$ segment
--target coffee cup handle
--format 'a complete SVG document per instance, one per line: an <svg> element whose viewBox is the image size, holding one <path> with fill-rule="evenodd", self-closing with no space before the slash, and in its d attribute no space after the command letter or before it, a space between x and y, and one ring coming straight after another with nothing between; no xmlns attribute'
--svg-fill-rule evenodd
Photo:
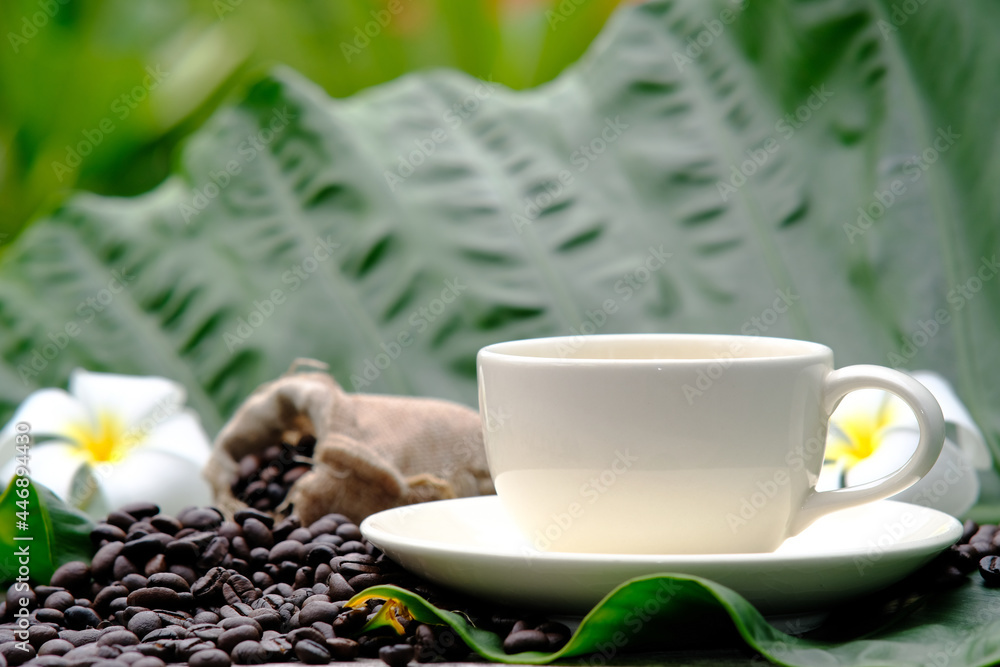
<svg viewBox="0 0 1000 667"><path fill-rule="evenodd" d="M845 395L855 390L874 388L889 391L907 403L915 415L919 428L919 439L915 452L903 466L891 474L868 483L830 491L812 491L792 521L790 535L797 534L822 515L838 510L886 498L908 488L929 472L939 457L945 437L945 425L941 408L929 390L910 376L898 371L876 365L854 365L830 372L824 381L822 399L827 420Z"/></svg>

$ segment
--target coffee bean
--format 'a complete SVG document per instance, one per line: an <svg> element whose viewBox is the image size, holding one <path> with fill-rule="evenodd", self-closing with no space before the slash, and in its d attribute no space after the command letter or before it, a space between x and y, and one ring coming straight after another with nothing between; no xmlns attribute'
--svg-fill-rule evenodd
<svg viewBox="0 0 1000 667"><path fill-rule="evenodd" d="M308 526L309 531L314 538L322 534L335 533L338 526L342 523L351 523L348 519L339 515L328 514L318 519Z"/></svg>
<svg viewBox="0 0 1000 667"><path fill-rule="evenodd" d="M190 586L184 578L176 574L168 572L164 572L151 575L146 584L151 587L163 587L171 589L179 593L186 592L190 592Z"/></svg>
<svg viewBox="0 0 1000 667"><path fill-rule="evenodd" d="M331 534L322 534L313 538L312 543L316 544L320 543L324 544L328 544L335 547L338 547L344 543L344 539L338 536Z"/></svg>
<svg viewBox="0 0 1000 667"><path fill-rule="evenodd" d="M121 581L127 576L131 574L137 574L138 570L134 564L124 555L119 555L115 560L113 567L113 579Z"/></svg>
<svg viewBox="0 0 1000 667"><path fill-rule="evenodd" d="M285 540L275 544L275 546L270 549L268 558L271 563L279 563L285 561L291 561L296 562L300 560L303 544L300 542L292 540Z"/></svg>
<svg viewBox="0 0 1000 667"><path fill-rule="evenodd" d="M68 660L85 659L89 658L91 663L99 659L109 657L115 657L116 653L111 647L105 646L99 646L95 644L90 644L79 647L76 647L63 656Z"/></svg>
<svg viewBox="0 0 1000 667"><path fill-rule="evenodd" d="M90 667L122 667L122 663L119 662L113 659L98 659L91 663L90 662Z"/></svg>
<svg viewBox="0 0 1000 667"><path fill-rule="evenodd" d="M231 586L233 590L237 595L241 601L249 603L256 599L260 596L256 591L253 583L246 577L238 573L232 573L227 580L227 585Z"/></svg>
<svg viewBox="0 0 1000 667"><path fill-rule="evenodd" d="M126 504L118 508L118 511L124 512L131 515L137 519L144 519L160 513L160 508L155 504L150 502L134 501Z"/></svg>
<svg viewBox="0 0 1000 667"><path fill-rule="evenodd" d="M263 631L258 621L248 616L237 615L224 618L218 624L224 631L227 630L239 627L251 627L255 629L259 636Z"/></svg>
<svg viewBox="0 0 1000 667"><path fill-rule="evenodd" d="M318 630L312 627L300 627L291 631L286 635L288 639L293 645L304 639L310 639L320 643L325 642L326 637Z"/></svg>
<svg viewBox="0 0 1000 667"><path fill-rule="evenodd" d="M251 548L248 544L243 536L237 536L230 541L230 553L236 558L238 558L244 561L250 561L252 557L251 554Z"/></svg>
<svg viewBox="0 0 1000 667"><path fill-rule="evenodd" d="M179 519L182 525L186 527L191 527L203 531L211 530L220 526L224 518L215 510L206 508L197 508L183 514Z"/></svg>
<svg viewBox="0 0 1000 667"><path fill-rule="evenodd" d="M299 623L303 626L307 626L319 621L324 622L332 622L338 615L340 611L340 607L330 602L325 602L319 601L303 606L299 614Z"/></svg>
<svg viewBox="0 0 1000 667"><path fill-rule="evenodd" d="M255 510L261 507L267 508L271 508L271 503L267 495L267 482L263 480L255 480L247 485L246 489L238 496L241 500L252 504Z"/></svg>
<svg viewBox="0 0 1000 667"><path fill-rule="evenodd" d="M220 536L213 538L203 552L197 563L198 566L205 569L220 565L225 557L228 555L229 547L229 540Z"/></svg>
<svg viewBox="0 0 1000 667"><path fill-rule="evenodd" d="M327 593L331 600L349 600L357 594L357 593L346 580L342 574L335 572L326 578L326 584L331 590Z"/></svg>
<svg viewBox="0 0 1000 667"><path fill-rule="evenodd" d="M304 589L310 587L314 581L314 572L312 567L306 566L302 566L297 569L293 579L293 587Z"/></svg>
<svg viewBox="0 0 1000 667"><path fill-rule="evenodd" d="M35 658L36 654L36 649L30 645L26 645L26 650L22 650L14 640L8 642L0 643L0 659L4 660L6 664L15 667Z"/></svg>
<svg viewBox="0 0 1000 667"><path fill-rule="evenodd" d="M311 467L306 465L299 466L296 466L290 469L283 474L281 480L282 484L287 487L293 485L300 478L311 470Z"/></svg>
<svg viewBox="0 0 1000 667"><path fill-rule="evenodd" d="M64 620L67 627L74 630L81 630L90 627L96 627L101 621L100 617L90 608L74 605L64 611Z"/></svg>
<svg viewBox="0 0 1000 667"><path fill-rule="evenodd" d="M225 651L218 649L206 649L192 654L188 661L189 667L230 667L231 663L230 657Z"/></svg>
<svg viewBox="0 0 1000 667"><path fill-rule="evenodd" d="M274 520L272 516L263 512L257 511L250 508L244 508L234 513L234 520L243 526L245 533L246 529L245 522L247 518L253 518L261 522L270 530L274 524Z"/></svg>
<svg viewBox="0 0 1000 667"><path fill-rule="evenodd" d="M274 537L271 531L265 523L255 516L245 517L243 524L243 536L247 543L252 548L262 547L269 549L275 545Z"/></svg>
<svg viewBox="0 0 1000 667"><path fill-rule="evenodd" d="M135 564L145 563L150 558L154 555L163 552L167 543L173 541L170 537L162 533L157 533L138 538L125 542L121 553Z"/></svg>
<svg viewBox="0 0 1000 667"><path fill-rule="evenodd" d="M96 643L99 645L109 645L130 646L140 643L136 634L126 629L118 629L106 633L100 636Z"/></svg>
<svg viewBox="0 0 1000 667"><path fill-rule="evenodd" d="M199 612L192 617L192 622L198 624L214 624L218 622L220 618L219 615L214 612L206 610Z"/></svg>
<svg viewBox="0 0 1000 667"><path fill-rule="evenodd" d="M157 642L155 643L141 643L135 647L135 651L145 656L149 656L158 658L164 661L172 660L175 655L175 649L173 643L169 642Z"/></svg>
<svg viewBox="0 0 1000 667"><path fill-rule="evenodd" d="M379 568L377 565L355 562L341 562L338 568L339 573L349 580L353 577L362 574L375 574L379 573Z"/></svg>
<svg viewBox="0 0 1000 667"><path fill-rule="evenodd" d="M103 541L117 541L124 542L126 538L126 532L119 527L106 523L99 523L91 530L90 537L93 544L98 545Z"/></svg>
<svg viewBox="0 0 1000 667"><path fill-rule="evenodd" d="M113 584L102 589L94 598L94 608L99 611L107 611L112 601L118 598L123 597L128 595L130 591L125 586L118 584Z"/></svg>
<svg viewBox="0 0 1000 667"><path fill-rule="evenodd" d="M163 514L157 514L149 519L150 524L157 530L165 534L173 536L177 534L183 527L179 521L173 517Z"/></svg>
<svg viewBox="0 0 1000 667"><path fill-rule="evenodd" d="M986 586L991 587L1000 586L1000 556L988 556L981 559L979 563L979 572Z"/></svg>
<svg viewBox="0 0 1000 667"><path fill-rule="evenodd" d="M367 547L359 541L352 540L345 542L337 548L338 554L348 554L352 553L365 554L367 553Z"/></svg>
<svg viewBox="0 0 1000 667"><path fill-rule="evenodd" d="M58 625L62 625L64 621L64 617L62 612L56 609L45 608L41 608L36 611L36 620L41 623L52 623Z"/></svg>
<svg viewBox="0 0 1000 667"><path fill-rule="evenodd" d="M332 661L342 662L353 661L358 657L359 651L359 646L357 642L348 638L336 637L336 638L327 638L325 644L331 655Z"/></svg>
<svg viewBox="0 0 1000 667"><path fill-rule="evenodd" d="M131 667L165 667L166 663L161 658L151 655L143 656L131 663ZM119 661L121 661L121 657L119 657Z"/></svg>
<svg viewBox="0 0 1000 667"><path fill-rule="evenodd" d="M227 538L231 543L234 538L243 535L242 527L234 521L224 520L216 530L218 535Z"/></svg>
<svg viewBox="0 0 1000 667"><path fill-rule="evenodd" d="M174 540L165 547L164 554L171 565L176 564L191 565L196 562L200 553L198 546L193 541L183 540Z"/></svg>
<svg viewBox="0 0 1000 667"><path fill-rule="evenodd" d="M302 553L305 564L316 567L322 564L328 564L335 556L335 550L330 544L316 543L310 543L303 549Z"/></svg>
<svg viewBox="0 0 1000 667"><path fill-rule="evenodd" d="M312 536L308 529L302 527L294 529L285 539L297 541L303 544L311 542Z"/></svg>
<svg viewBox="0 0 1000 667"><path fill-rule="evenodd" d="M368 612L364 609L350 609L339 614L336 619L332 621L332 625L337 636L351 634L362 627L367 620Z"/></svg>
<svg viewBox="0 0 1000 667"><path fill-rule="evenodd" d="M249 617L257 621L263 630L278 630L282 622L280 615L273 609L268 608L266 609L254 609Z"/></svg>
<svg viewBox="0 0 1000 667"><path fill-rule="evenodd" d="M503 641L503 648L506 653L513 654L529 651L549 651L549 641L545 634L537 630L528 629L513 632Z"/></svg>
<svg viewBox="0 0 1000 667"><path fill-rule="evenodd" d="M45 601L45 607L63 612L67 609L75 604L75 599L73 595L65 591L58 591L48 596Z"/></svg>
<svg viewBox="0 0 1000 667"><path fill-rule="evenodd" d="M46 642L54 639L58 639L58 630L51 626L36 622L28 627L28 641L37 649Z"/></svg>
<svg viewBox="0 0 1000 667"><path fill-rule="evenodd" d="M88 589L90 582L91 570L90 566L81 561L72 561L64 564L53 572L49 585L65 588L77 595L81 595Z"/></svg>
<svg viewBox="0 0 1000 667"><path fill-rule="evenodd" d="M290 515L273 526L272 529L276 542L284 541L290 533L301 526L301 522L296 515Z"/></svg>
<svg viewBox="0 0 1000 667"><path fill-rule="evenodd" d="M348 541L354 540L358 541L362 539L362 535L360 530L356 524L352 523L344 523L339 525L335 531L336 535Z"/></svg>
<svg viewBox="0 0 1000 667"><path fill-rule="evenodd" d="M378 657L390 667L404 667L415 657L415 651L413 646L406 644L395 644L381 647L378 652Z"/></svg>
<svg viewBox="0 0 1000 667"><path fill-rule="evenodd" d="M269 661L276 662L282 662L290 660L294 654L292 644L284 637L280 635L276 635L262 640L261 645L267 655Z"/></svg>
<svg viewBox="0 0 1000 667"><path fill-rule="evenodd" d="M950 557L949 564L953 566L964 574L968 574L976 570L980 559L975 548L970 545L966 544L953 547L947 551Z"/></svg>
<svg viewBox="0 0 1000 667"><path fill-rule="evenodd" d="M190 638L191 634L184 628L178 625L169 625L149 632L143 639L143 643L150 643L172 641Z"/></svg>
<svg viewBox="0 0 1000 667"><path fill-rule="evenodd" d="M38 648L37 653L39 655L48 655L61 656L74 648L73 644L66 640L61 638L56 638L48 641L43 644Z"/></svg>
<svg viewBox="0 0 1000 667"><path fill-rule="evenodd" d="M168 564L164 555L165 554L157 554L151 558L150 558L143 569L143 574L148 577L158 573L166 572L168 569Z"/></svg>
<svg viewBox="0 0 1000 667"><path fill-rule="evenodd" d="M180 659L186 661L194 654L201 651L215 649L215 645L211 642L205 641L196 637L192 637L187 639L179 641L176 648L177 654Z"/></svg>
<svg viewBox="0 0 1000 667"><path fill-rule="evenodd" d="M231 658L234 663L239 664L243 664L256 665L265 663L268 658L267 652L258 641L252 641L248 640L238 644L231 650Z"/></svg>
<svg viewBox="0 0 1000 667"><path fill-rule="evenodd" d="M109 513L104 521L122 529L127 532L133 523L137 522L137 518L129 513L118 510Z"/></svg>
<svg viewBox="0 0 1000 667"><path fill-rule="evenodd" d="M151 535L157 532L148 521L141 521L130 526L127 532L125 541L127 542Z"/></svg>
<svg viewBox="0 0 1000 667"><path fill-rule="evenodd" d="M59 631L60 638L70 642L75 647L79 647L87 644L96 642L100 635L100 631L95 629L75 630L68 629Z"/></svg>
<svg viewBox="0 0 1000 667"><path fill-rule="evenodd" d="M29 664L35 667L68 667L69 662L60 656L52 655L39 655L30 662ZM0 663L3 663L3 667L7 666L0 657Z"/></svg>
<svg viewBox="0 0 1000 667"><path fill-rule="evenodd" d="M222 592L222 587L228 578L228 572L220 567L213 567L200 578L191 585L191 591L194 595L196 600L203 603L208 604L216 600L221 600Z"/></svg>
<svg viewBox="0 0 1000 667"><path fill-rule="evenodd" d="M162 622L157 614L152 611L141 611L133 616L127 623L128 630L132 632L140 638L144 637L151 632L162 627Z"/></svg>
<svg viewBox="0 0 1000 667"><path fill-rule="evenodd" d="M168 571L181 577L190 585L193 585L198 578L195 570L190 567L183 565L171 565L168 569Z"/></svg>
<svg viewBox="0 0 1000 667"><path fill-rule="evenodd" d="M163 586L153 586L132 591L127 597L129 606L137 606L146 607L150 609L176 609L180 607L180 601L177 591Z"/></svg>
<svg viewBox="0 0 1000 667"><path fill-rule="evenodd" d="M352 577L348 580L348 584L355 590L359 592L369 587L375 586L382 583L382 579L381 575L373 573L364 573Z"/></svg>
<svg viewBox="0 0 1000 667"><path fill-rule="evenodd" d="M327 664L330 660L330 653L325 646L325 639L318 641L311 639L304 639L294 644L294 651L297 658L302 662L306 664Z"/></svg>

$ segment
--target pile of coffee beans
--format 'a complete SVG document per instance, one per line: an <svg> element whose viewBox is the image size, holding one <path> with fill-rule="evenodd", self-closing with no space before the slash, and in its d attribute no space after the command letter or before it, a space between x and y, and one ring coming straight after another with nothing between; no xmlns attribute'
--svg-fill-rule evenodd
<svg viewBox="0 0 1000 667"><path fill-rule="evenodd" d="M291 486L304 474L311 469L316 440L314 436L307 434L301 437L296 444L282 443L270 446L260 453L251 453L244 456L238 461L238 477L231 487L232 492L236 498L253 508L262 511L273 511L281 507ZM286 513L291 513L289 507Z"/></svg>
<svg viewBox="0 0 1000 667"><path fill-rule="evenodd" d="M980 525L970 520L963 524L963 534L958 543L945 552L938 561L944 569L945 575L956 581L962 577L978 570L986 586L995 587L1000 586L1000 528L996 525L988 524Z"/></svg>
<svg viewBox="0 0 1000 667"><path fill-rule="evenodd" d="M448 627L428 625L396 616L405 633L403 637L390 627L362 633L363 625L382 609L380 601L372 600L362 608L345 608L344 603L358 592L378 584L393 583L414 591L440 606L461 610L479 627L501 634L509 651L556 650L567 642L571 631L561 624L511 615L444 591L399 569L362 536L358 527L343 515L330 514L304 528L294 515L276 523L271 515L251 508L237 512L231 522L214 508L187 508L175 517L162 514L156 505L137 503L113 512L90 533L96 552L90 565L77 561L60 566L48 585L32 585L25 592L12 585L0 607L0 667L26 665L45 667L161 667L170 662L186 662L193 667L210 667L296 661L314 665L360 657L379 658L392 667L402 667L412 661L471 660L469 648ZM29 609L25 642L14 610Z"/></svg>

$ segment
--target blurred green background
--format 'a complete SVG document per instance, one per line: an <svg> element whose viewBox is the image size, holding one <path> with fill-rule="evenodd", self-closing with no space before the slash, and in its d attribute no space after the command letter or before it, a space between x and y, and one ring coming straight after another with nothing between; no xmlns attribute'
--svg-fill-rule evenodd
<svg viewBox="0 0 1000 667"><path fill-rule="evenodd" d="M30 221L53 211L75 189L110 195L133 195L147 191L166 177L178 143L204 121L220 103L242 93L242 83L277 63L289 65L339 98L414 70L448 66L519 89L548 81L582 54L620 0L197 0L163 2L159 0L4 0L0 5L3 44L0 50L0 243L9 243Z"/></svg>

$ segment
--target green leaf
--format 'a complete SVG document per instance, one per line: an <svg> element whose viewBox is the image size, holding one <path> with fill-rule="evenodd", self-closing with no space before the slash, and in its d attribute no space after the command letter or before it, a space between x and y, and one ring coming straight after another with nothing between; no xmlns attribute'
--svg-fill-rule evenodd
<svg viewBox="0 0 1000 667"><path fill-rule="evenodd" d="M58 567L70 561L90 561L93 551L89 535L95 524L85 515L68 506L48 489L26 477L14 476L0 498L0 543L3 547L4 560L0 565L0 585L4 586L14 581L22 566L27 566L30 578L34 582L47 584Z"/></svg>
<svg viewBox="0 0 1000 667"><path fill-rule="evenodd" d="M120 199L81 194L30 229L3 254L0 276L0 410L8 413L32 388L63 385L72 367L175 378L188 388L190 402L212 432L256 386L279 375L300 355L324 360L348 390L438 396L475 404L475 354L481 346L506 339L581 332L734 332L807 338L831 345L840 365L862 362L938 370L951 380L996 452L1000 444L1000 311L994 265L1000 204L989 186L1000 173L994 110L1000 100L1000 46L990 29L1000 21L1000 5L991 2L927 3L895 20L893 0L777 0L771 3L659 0L619 10L581 62L536 91L514 92L447 71L410 75L345 100L332 100L317 87L283 68L256 83L240 102L219 112L187 142L171 177L145 196Z"/></svg>
<svg viewBox="0 0 1000 667"><path fill-rule="evenodd" d="M939 593L914 612L865 637L845 642L815 641L783 633L767 622L751 604L732 590L708 580L684 575L663 574L632 579L611 592L585 617L565 648L553 653L528 652L510 655L505 653L498 635L476 628L461 615L435 607L416 594L391 585L369 588L345 604L356 607L369 598L384 599L401 604L420 622L450 626L477 654L491 661L524 664L547 664L557 660L593 654L603 665L624 653L637 651L671 651L746 646L776 664L801 667L882 665L886 667L941 664L957 667L984 667L1000 660L1000 592L985 588L978 580L953 591ZM852 605L848 611L854 621L866 614L863 602Z"/></svg>

